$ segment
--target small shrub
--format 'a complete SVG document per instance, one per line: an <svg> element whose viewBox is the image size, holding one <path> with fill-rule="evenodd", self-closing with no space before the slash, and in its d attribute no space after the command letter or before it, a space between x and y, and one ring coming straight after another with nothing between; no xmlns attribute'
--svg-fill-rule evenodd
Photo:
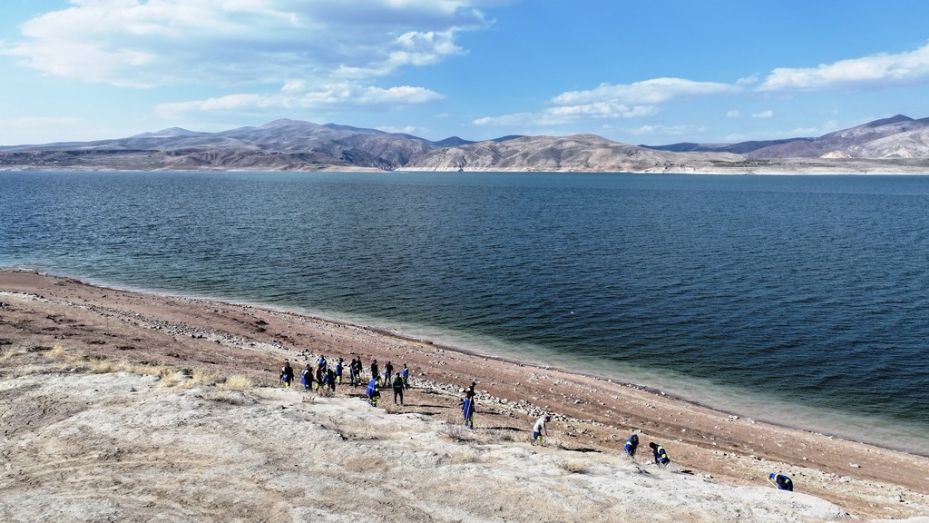
<svg viewBox="0 0 929 523"><path fill-rule="evenodd" d="M21 354L12 350L6 350L0 353L0 363L7 363L15 357Z"/></svg>
<svg viewBox="0 0 929 523"><path fill-rule="evenodd" d="M225 382L223 384L224 387L231 390L244 390L252 388L254 385L251 379L242 375L233 375L226 378Z"/></svg>
<svg viewBox="0 0 929 523"><path fill-rule="evenodd" d="M576 460L568 460L559 462L559 467L563 470L570 473L579 474L588 474L590 471L590 464L587 462Z"/></svg>
<svg viewBox="0 0 929 523"><path fill-rule="evenodd" d="M444 432L447 437L454 441L463 442L475 441L475 437L473 433L473 429L470 429L460 424L448 423L450 424L446 424Z"/></svg>

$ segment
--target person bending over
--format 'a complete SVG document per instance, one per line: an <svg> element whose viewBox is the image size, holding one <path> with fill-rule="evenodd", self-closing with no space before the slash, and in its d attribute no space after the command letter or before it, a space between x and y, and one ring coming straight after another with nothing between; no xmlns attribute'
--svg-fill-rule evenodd
<svg viewBox="0 0 929 523"><path fill-rule="evenodd" d="M543 442L543 436L548 437L547 432L546 423L551 420L551 415L545 415L538 418L533 427L532 438L532 444L534 445L539 444L540 446Z"/></svg>
<svg viewBox="0 0 929 523"><path fill-rule="evenodd" d="M669 464L671 460L668 455L664 448L660 445L650 441L649 446L652 450L654 457L655 463L660 466L665 467Z"/></svg>

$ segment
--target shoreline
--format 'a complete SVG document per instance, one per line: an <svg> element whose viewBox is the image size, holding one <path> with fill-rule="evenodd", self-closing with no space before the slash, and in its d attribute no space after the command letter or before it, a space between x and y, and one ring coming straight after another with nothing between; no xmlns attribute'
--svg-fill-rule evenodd
<svg viewBox="0 0 929 523"><path fill-rule="evenodd" d="M105 167L83 166L5 166L0 168L0 173L33 173L56 172L96 173L300 173L392 174L397 173L476 174L498 173L511 174L588 174L621 175L625 174L644 175L725 176L877 176L881 177L894 176L908 177L913 176L929 176L929 167L922 166L909 168L882 168L855 170L822 169L817 167L806 169L764 169L742 168L712 169L695 167L690 170L647 169L641 170L581 170L575 169L553 170L525 168L472 168L461 170L450 168L444 169L405 167L389 170L375 168L330 166L317 169L227 168L175 169L162 167L147 169L124 169Z"/></svg>
<svg viewBox="0 0 929 523"><path fill-rule="evenodd" d="M73 278L44 276L31 272L0 271L1 302L0 349L30 352L62 343L86 356L201 370L229 376L242 374L267 384L275 383L275 369L285 357L300 362L300 348L331 357L361 355L366 365L373 358L410 364L422 408L440 408L420 413L455 419L460 390L473 380L478 382L479 426L523 432L541 412L555 413L553 430L567 448L618 455L629 431L638 432L643 439L663 442L677 464L738 485L758 485L772 469L790 473L805 491L867 516L893 517L929 513L929 459L888 448L744 418L612 380L466 352L356 325L334 322L290 311L173 295L161 296L86 284Z"/></svg>
<svg viewBox="0 0 929 523"><path fill-rule="evenodd" d="M393 330L388 326L367 325L356 320L343 318L323 312L267 303L216 296L189 294L165 289L145 288L120 284L58 272L47 272L37 268L0 266L0 277L5 273L34 274L46 278L70 280L75 283L101 290L112 290L164 298L182 299L205 306L214 304L257 309L298 318L307 318L341 327L358 329L401 341L421 344L443 351L448 351L472 357L528 368L562 373L595 380L604 384L629 388L714 412L722 416L742 418L789 430L844 440L855 443L874 446L888 450L929 458L929 450L913 450L906 446L900 446L862 438L824 428L813 427L790 423L774 417L768 417L733 407L727 408L708 401L698 400L681 393L664 389L659 385L638 383L627 376L612 376L564 366L544 364L534 358L538 355L526 354L526 360L520 360L514 355L500 355L473 349ZM808 415L828 412L824 408L805 405L791 405L783 403L784 408L795 407L810 411ZM840 417L853 416L857 419L869 419L893 423L893 420L841 412L833 412ZM713 390L729 397L740 392L718 385ZM758 396L756 400L763 401L768 398Z"/></svg>

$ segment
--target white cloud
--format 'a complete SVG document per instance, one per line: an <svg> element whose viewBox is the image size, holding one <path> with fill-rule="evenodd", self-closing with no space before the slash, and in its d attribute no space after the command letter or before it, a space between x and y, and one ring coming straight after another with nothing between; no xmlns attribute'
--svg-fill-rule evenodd
<svg viewBox="0 0 929 523"><path fill-rule="evenodd" d="M775 116L774 110L770 110L759 111L761 112L752 113L751 117L758 119L769 119Z"/></svg>
<svg viewBox="0 0 929 523"><path fill-rule="evenodd" d="M387 74L401 67L431 65L448 56L465 52L454 40L460 32L489 25L479 7L493 3L485 0L367 0L362 4L340 0L297 1L293 0L72 0L69 7L38 15L21 25L21 38L0 47L0 53L18 58L23 65L47 74L123 86L140 87L184 83L226 84L279 83L292 78L322 78L327 82L346 75L356 79Z"/></svg>
<svg viewBox="0 0 929 523"><path fill-rule="evenodd" d="M741 89L736 86L714 82L700 82L679 78L655 78L628 84L611 84L605 83L593 89L564 92L552 98L549 106L537 112L524 112L482 117L473 121L474 125L487 126L554 126L563 125L586 119L619 119L644 117L657 113L659 105L677 98L737 92Z"/></svg>
<svg viewBox="0 0 929 523"><path fill-rule="evenodd" d="M885 85L908 82L929 77L929 44L912 51L892 54L884 53L862 57L842 60L829 64L822 64L816 67L802 68L775 68L757 89L761 91L796 90L811 90L845 86L878 85Z"/></svg>
<svg viewBox="0 0 929 523"><path fill-rule="evenodd" d="M704 126L680 125L653 125L648 124L640 126L641 127L626 130L631 134L636 135L653 135L672 136L691 135L705 132L709 129Z"/></svg>
<svg viewBox="0 0 929 523"><path fill-rule="evenodd" d="M791 136L819 136L839 129L839 123L835 120L829 120L819 126L803 127L793 129L787 132L786 135Z"/></svg>
<svg viewBox="0 0 929 523"><path fill-rule="evenodd" d="M738 110L733 109L726 112L725 116L728 118L738 118L741 116L741 112Z"/></svg>
<svg viewBox="0 0 929 523"><path fill-rule="evenodd" d="M629 84L602 84L594 89L577 91L568 91L553 98L552 102L558 105L567 106L589 104L601 102L628 104L657 105L680 97L727 93L738 91L737 87L728 84L713 82L701 82L681 78L663 77L636 82Z"/></svg>
<svg viewBox="0 0 929 523"><path fill-rule="evenodd" d="M184 113L195 112L234 111L246 112L273 109L307 109L330 110L359 106L380 109L387 109L400 106L426 103L442 99L442 95L426 88L413 86L398 86L385 88L345 83L331 84L318 89L306 90L289 82L280 93L266 94L238 93L199 100L165 103L156 106L156 112L164 117L175 117Z"/></svg>
<svg viewBox="0 0 929 523"><path fill-rule="evenodd" d="M379 130L390 133L407 134L424 133L428 130L411 125L403 126L394 126L387 125L375 127Z"/></svg>

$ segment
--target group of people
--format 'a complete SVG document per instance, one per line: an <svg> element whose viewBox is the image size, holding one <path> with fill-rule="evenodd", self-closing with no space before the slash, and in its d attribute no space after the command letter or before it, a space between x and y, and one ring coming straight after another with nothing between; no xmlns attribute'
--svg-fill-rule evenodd
<svg viewBox="0 0 929 523"><path fill-rule="evenodd" d="M370 365L371 377L366 390L366 396L375 407L380 397L380 388L385 387L391 387L394 393L394 403L403 405L404 390L409 389L410 385L410 369L406 364L395 374L392 362L387 362L382 376L378 363L375 358ZM327 389L335 393L336 384L341 384L343 379L344 359L340 357L332 368L324 355L317 357L315 372L311 364L307 362L300 375L300 382L305 391L320 390ZM349 370L350 383L354 388L361 384L363 379L363 364L360 357L352 359L348 366ZM295 372L289 360L285 360L280 372L280 381L283 387L291 387L295 379Z"/></svg>
<svg viewBox="0 0 929 523"><path fill-rule="evenodd" d="M652 451L655 464L661 467L666 467L671 461L666 451L661 445L654 442L649 442L649 446ZM779 490L792 491L793 487L792 481L790 477L781 473L770 473L768 477L769 481ZM634 461L637 448L639 444L639 438L637 434L632 434L626 441L624 447L624 453Z"/></svg>
<svg viewBox="0 0 929 523"><path fill-rule="evenodd" d="M403 406L404 390L409 389L410 370L406 364L394 375L394 365L389 361L385 364L383 375L375 358L370 365L370 379L367 384L366 396L372 406L377 406L381 395L380 391L382 387L390 387L394 394L394 403ZM327 388L334 392L336 383L342 383L343 359L339 357L334 369L329 367L325 356L321 355L317 360L316 373L308 362L301 374L301 383L306 391L314 390L314 382L317 389ZM476 382L472 382L466 390L460 402L464 425L473 429L476 406ZM551 420L551 416L547 414L539 417L533 425L531 443L535 445L543 443L543 437L548 437L546 425ZM663 446L655 442L648 442L655 464L664 468L672 462ZM355 387L362 383L363 364L360 358L353 358L349 365L350 384ZM770 473L768 479L778 490L793 491L793 485L790 477L781 473ZM632 434L626 441L623 448L624 454L634 461L639 444L638 434ZM284 387L290 387L294 379L294 370L286 359L279 375Z"/></svg>
<svg viewBox="0 0 929 523"><path fill-rule="evenodd" d="M329 363L322 354L317 360L315 371L310 362L307 362L301 372L300 377L300 382L305 391L320 390L328 389L333 392L336 390L336 384L342 382L343 366L344 360L339 358L334 367L330 367ZM285 360L280 373L280 381L284 387L291 387L295 379L295 372L289 361Z"/></svg>

